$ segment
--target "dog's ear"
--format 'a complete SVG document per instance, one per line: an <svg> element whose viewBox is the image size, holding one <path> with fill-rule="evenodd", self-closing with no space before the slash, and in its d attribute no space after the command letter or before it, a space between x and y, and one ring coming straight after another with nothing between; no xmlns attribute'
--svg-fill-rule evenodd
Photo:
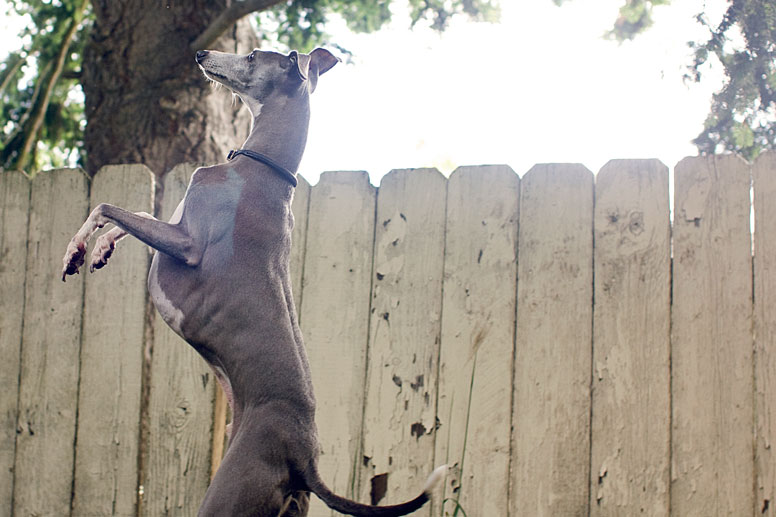
<svg viewBox="0 0 776 517"><path fill-rule="evenodd" d="M336 65L340 60L328 51L321 48L317 48L308 55L292 52L291 56L295 57L298 73L301 79L309 81L310 92L313 92L317 84L318 77Z"/></svg>

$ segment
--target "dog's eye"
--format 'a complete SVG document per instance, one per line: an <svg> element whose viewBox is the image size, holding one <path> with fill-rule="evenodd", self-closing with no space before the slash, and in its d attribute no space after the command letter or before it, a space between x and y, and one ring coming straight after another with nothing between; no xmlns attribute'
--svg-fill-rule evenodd
<svg viewBox="0 0 776 517"><path fill-rule="evenodd" d="M255 56L255 52L256 51L252 52L247 56L249 62L253 60Z"/></svg>

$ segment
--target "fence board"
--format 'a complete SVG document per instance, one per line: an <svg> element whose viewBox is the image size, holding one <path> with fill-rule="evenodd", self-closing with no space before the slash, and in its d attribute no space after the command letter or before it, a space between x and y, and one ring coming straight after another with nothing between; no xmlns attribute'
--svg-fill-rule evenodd
<svg viewBox="0 0 776 517"><path fill-rule="evenodd" d="M416 496L433 467L438 353L440 336L441 290L443 268L446 179L435 169L394 170L383 178L378 195L374 257L374 272L368 356L367 388L363 435L364 455L360 478L361 499L390 503Z"/></svg>
<svg viewBox="0 0 776 517"><path fill-rule="evenodd" d="M755 515L776 516L776 452L774 448L776 441L776 377L776 316L773 310L776 305L776 203L776 152L771 151L761 155L755 163L753 169L755 223L754 244L755 255L754 268L755 287L754 300L754 309L756 348L755 393L756 453L755 486L757 490L755 504Z"/></svg>
<svg viewBox="0 0 776 517"><path fill-rule="evenodd" d="M0 392L0 517L10 517L13 497L13 473L16 438L21 336L24 318L25 279L30 198L30 180L23 174L16 171L0 171L0 358L0 377L3 381L3 388Z"/></svg>
<svg viewBox="0 0 776 517"><path fill-rule="evenodd" d="M302 279L304 268L304 261L306 245L308 224L308 214L311 188L309 183L302 177L298 175L298 184L295 189L294 196L292 203L292 212L294 216L294 227L292 233L292 245L289 262L289 268L291 276L292 290L296 309L298 314L301 312L301 308L303 292L302 287Z"/></svg>
<svg viewBox="0 0 776 517"><path fill-rule="evenodd" d="M518 273L515 388L514 397L514 439L512 467L512 515L586 515L588 511L589 431L592 319L593 174L581 165L537 165L524 176L521 185Z"/></svg>
<svg viewBox="0 0 776 517"><path fill-rule="evenodd" d="M657 160L617 160L609 163L597 174L595 204L595 287L591 477L591 516L647 515L663 516L668 514L669 495L670 419L670 240L668 169Z"/></svg>
<svg viewBox="0 0 776 517"><path fill-rule="evenodd" d="M443 505L448 515L453 515L457 503L470 515L508 515L511 409L516 282L517 278L516 255L519 191L519 177L508 167L504 166L460 167L450 177L448 187L443 310L442 319L442 348L440 354L438 408L440 428L436 443L436 462L451 465L444 494L435 504L433 515L443 515L438 509L443 500L450 499Z"/></svg>
<svg viewBox="0 0 776 517"><path fill-rule="evenodd" d="M148 455L144 482L143 515L154 516L171 514L178 516L195 515L209 483L210 475L213 417L213 407L215 378L208 366L193 349L167 326L157 313L154 322L154 341L150 383ZM164 196L160 217L167 221L182 198L195 166L184 164L174 168L164 179Z"/></svg>
<svg viewBox="0 0 776 517"><path fill-rule="evenodd" d="M673 422L671 510L675 515L741 515L753 510L753 470L752 291L751 248L749 228L750 208L750 173L748 164L734 156L685 158L675 168L674 265L673 290L672 353Z"/></svg>
<svg viewBox="0 0 776 517"><path fill-rule="evenodd" d="M137 500L138 465L141 393L146 306L147 300L146 280L149 263L149 249L134 237L128 237L118 243L106 269L86 276L79 393L78 431L77 435L74 504L74 514L79 515L135 515ZM152 172L142 165L115 165L103 167L92 180L91 209L104 201L132 211L152 212Z"/></svg>
<svg viewBox="0 0 776 517"><path fill-rule="evenodd" d="M369 306L376 192L365 172L327 172L322 175L319 182L312 190L305 266L301 323L311 367L317 402L316 418L320 442L322 447L319 468L323 479L336 493L355 497L356 465L361 461L360 441L363 412L366 347L368 339ZM336 515L314 497L311 506L310 516Z"/></svg>
<svg viewBox="0 0 776 517"><path fill-rule="evenodd" d="M22 343L19 412L14 491L14 515L69 515L72 487L83 294L83 281L77 277L63 284L61 280L62 260L67 244L86 218L88 210L88 180L81 170L60 169L37 175L32 183L27 255L24 322Z"/></svg>

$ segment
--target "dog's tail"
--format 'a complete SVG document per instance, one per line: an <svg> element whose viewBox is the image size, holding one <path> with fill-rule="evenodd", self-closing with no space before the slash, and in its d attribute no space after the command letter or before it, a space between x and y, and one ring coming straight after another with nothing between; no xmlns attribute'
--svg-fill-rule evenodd
<svg viewBox="0 0 776 517"><path fill-rule="evenodd" d="M446 465L436 468L428 478L421 494L413 499L399 504L387 506L373 506L360 503L334 494L321 480L316 467L314 465L305 472L305 481L309 490L317 496L328 506L338 512L359 517L398 517L415 511L420 508L430 499L432 490L444 477L447 471Z"/></svg>

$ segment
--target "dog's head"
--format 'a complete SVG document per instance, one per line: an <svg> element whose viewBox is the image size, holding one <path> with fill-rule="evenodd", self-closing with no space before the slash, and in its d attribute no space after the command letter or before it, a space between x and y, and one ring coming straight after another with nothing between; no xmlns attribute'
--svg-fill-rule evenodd
<svg viewBox="0 0 776 517"><path fill-rule="evenodd" d="M273 95L280 95L289 97L301 94L310 94L315 88L319 76L333 67L340 60L324 49L318 47L309 54L304 54L293 51L286 55L274 52L261 51L257 49L246 55L232 54L214 51L197 51L196 61L205 74L207 78L225 86L241 97L255 115L256 104L265 105Z"/></svg>

